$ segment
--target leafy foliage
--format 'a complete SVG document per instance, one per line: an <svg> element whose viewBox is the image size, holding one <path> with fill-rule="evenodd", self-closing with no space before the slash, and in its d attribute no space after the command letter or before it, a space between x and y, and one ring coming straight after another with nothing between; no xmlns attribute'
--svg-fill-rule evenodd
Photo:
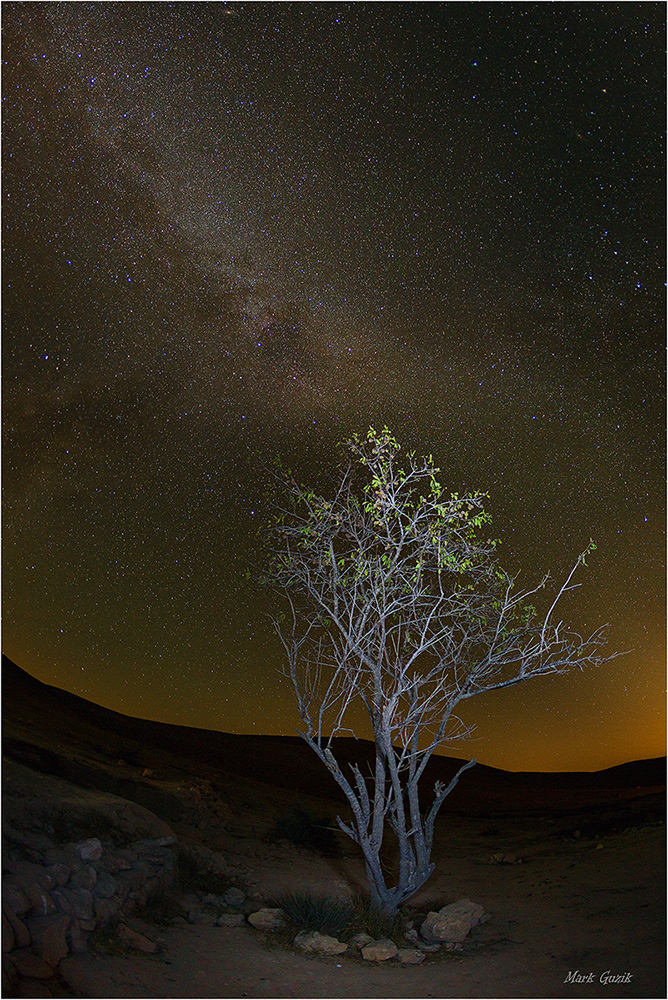
<svg viewBox="0 0 668 1000"><path fill-rule="evenodd" d="M471 734L455 712L459 703L477 695L539 677L606 661L599 651L605 640L601 629L585 640L552 617L562 595L573 588L572 576L596 545L590 540L546 610L538 611L534 600L550 581L549 573L531 589L517 591L514 578L500 566L496 556L497 540L485 536L490 517L484 507L486 493L446 494L431 456L418 458L411 452L404 467L398 463L399 444L386 427L343 442L344 460L331 498L297 482L289 471L278 471L282 497L268 540L266 583L283 596L286 605L273 619L287 656L286 674L293 686L304 728L300 733L330 771L349 801L353 819L338 826L362 847L374 903L391 913L430 876L434 821L442 803L470 762L463 766L447 786L437 781L431 808L422 810L417 788L433 750ZM360 707L366 712L376 745L375 772L366 778L357 765L345 774L333 754L332 736L354 732L350 720ZM387 887L379 856L388 824L399 845L399 879L396 887Z"/></svg>

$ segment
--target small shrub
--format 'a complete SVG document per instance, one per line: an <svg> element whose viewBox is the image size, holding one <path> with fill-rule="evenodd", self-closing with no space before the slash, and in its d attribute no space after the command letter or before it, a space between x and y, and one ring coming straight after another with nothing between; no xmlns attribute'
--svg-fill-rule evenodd
<svg viewBox="0 0 668 1000"><path fill-rule="evenodd" d="M340 852L339 842L333 829L331 819L327 817L317 817L300 807L296 807L277 820L269 836L271 840L276 841L283 839L297 846L316 851L327 857L337 857Z"/></svg>
<svg viewBox="0 0 668 1000"><path fill-rule="evenodd" d="M363 932L368 934L375 940L385 938L389 938L396 941L400 941L403 934L405 921L402 915L398 914L390 916L380 909L373 903L368 895L355 895L351 904L353 918L350 929L351 933Z"/></svg>
<svg viewBox="0 0 668 1000"><path fill-rule="evenodd" d="M355 917L355 912L350 902L341 898L322 896L302 891L297 891L284 894L278 899L276 905L282 909L288 922L295 928L299 930L315 931L336 936L350 931Z"/></svg>

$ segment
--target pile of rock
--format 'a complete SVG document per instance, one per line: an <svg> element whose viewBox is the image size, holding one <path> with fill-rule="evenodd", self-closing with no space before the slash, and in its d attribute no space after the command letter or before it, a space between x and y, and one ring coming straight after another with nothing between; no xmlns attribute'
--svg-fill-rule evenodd
<svg viewBox="0 0 668 1000"><path fill-rule="evenodd" d="M99 927L141 905L162 885L168 885L173 881L174 857L170 847L175 842L173 837L138 840L125 847L104 846L99 839L93 838L58 847L46 836L33 834L20 845L7 850L3 857L2 918L3 978L6 989L12 987L20 977L44 980L53 976L60 961L69 953L84 950L89 935Z"/></svg>
<svg viewBox="0 0 668 1000"><path fill-rule="evenodd" d="M352 951L359 953L365 961L379 963L395 958L401 965L417 965L424 961L426 954L437 952L444 946L446 951L463 951L462 943L473 927L490 919L482 906L467 899L463 899L443 907L438 911L430 911L422 923L419 933L412 922L408 924L404 937L412 947L402 948L389 938L374 940L370 935L363 933L356 934L347 944L332 936L315 931L302 931L294 938L293 945L306 954L337 955ZM248 922L257 929L267 931L283 928L286 924L285 916L279 908L266 907L248 915Z"/></svg>

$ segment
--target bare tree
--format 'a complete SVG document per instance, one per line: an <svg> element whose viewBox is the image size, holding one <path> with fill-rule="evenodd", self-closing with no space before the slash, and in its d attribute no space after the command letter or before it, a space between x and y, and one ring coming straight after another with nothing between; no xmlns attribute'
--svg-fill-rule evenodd
<svg viewBox="0 0 668 1000"><path fill-rule="evenodd" d="M322 761L344 792L353 814L348 823L338 817L339 826L362 849L373 903L390 914L426 882L435 867L431 860L435 820L443 801L475 759L461 766L447 786L437 781L429 809L422 811L418 786L435 749L471 733L454 712L459 703L489 691L610 659L598 652L606 640L601 629L585 639L553 619L558 600L573 587L572 576L595 545L590 541L542 615L529 600L547 585L549 574L530 590L515 590L515 581L495 560L495 541L478 537L489 517L483 508L484 494L445 497L431 456L419 460L410 453L405 470L396 461L400 446L385 427L380 434L371 427L365 440L355 436L345 444L348 455L331 500L299 485L290 473L282 473L285 498L270 536L272 557L268 581L287 599L287 609L273 620L287 655L286 673L293 685L304 727L300 734ZM335 757L332 741L337 734L354 734L351 718L361 705L369 719L375 743L375 771L366 778L357 764L346 774ZM380 860L388 825L395 834L400 855L397 885L388 886Z"/></svg>

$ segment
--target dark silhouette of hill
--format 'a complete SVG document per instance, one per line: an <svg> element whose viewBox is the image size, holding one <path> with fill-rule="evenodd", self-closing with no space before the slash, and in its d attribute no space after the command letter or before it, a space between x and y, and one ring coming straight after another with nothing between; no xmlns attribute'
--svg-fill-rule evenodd
<svg viewBox="0 0 668 1000"><path fill-rule="evenodd" d="M80 697L39 681L2 655L3 741L4 754L37 770L136 799L136 782L118 774L119 762L135 768L159 768L162 776L221 775L339 801L342 793L326 769L299 737L236 735L138 719L105 708ZM447 811L479 812L486 811L518 812L573 809L655 793L665 786L666 757L626 763L597 772L509 772L480 764L468 772L444 804ZM374 745L368 741L344 738L335 740L337 756L342 765L356 761L371 771ZM436 780L447 781L463 761L434 755L425 774L424 787L430 790Z"/></svg>

